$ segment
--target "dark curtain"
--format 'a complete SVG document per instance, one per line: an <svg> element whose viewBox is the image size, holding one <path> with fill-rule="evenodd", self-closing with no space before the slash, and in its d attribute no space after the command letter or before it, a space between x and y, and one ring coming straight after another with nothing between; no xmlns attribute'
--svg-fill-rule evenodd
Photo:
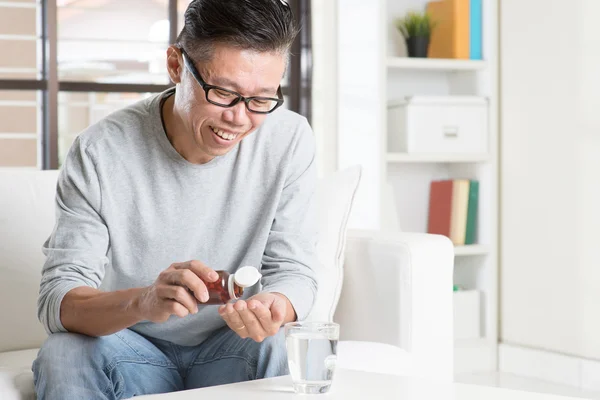
<svg viewBox="0 0 600 400"><path fill-rule="evenodd" d="M292 46L289 70L289 108L294 111L306 117L310 123L311 119L312 77L312 45L311 22L311 0L289 0L289 4L302 27L301 31Z"/></svg>

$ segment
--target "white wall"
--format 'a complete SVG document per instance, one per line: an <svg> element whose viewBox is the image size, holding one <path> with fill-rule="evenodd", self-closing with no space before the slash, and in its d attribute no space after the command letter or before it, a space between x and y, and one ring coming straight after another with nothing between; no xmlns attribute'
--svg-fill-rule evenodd
<svg viewBox="0 0 600 400"><path fill-rule="evenodd" d="M338 108L337 113L337 131L338 169L357 164L363 166L362 177L348 225L352 229L379 229L381 222L381 201L382 165L381 146L385 128L382 123L385 117L385 109L380 107L381 99L385 98L385 76L384 51L385 43L381 40L383 27L381 23L384 11L384 2L380 0L337 0L337 85Z"/></svg>
<svg viewBox="0 0 600 400"><path fill-rule="evenodd" d="M313 69L312 80L312 127L317 140L317 151L319 170L321 176L327 175L337 170L337 44L337 2L333 0L311 0L312 52Z"/></svg>
<svg viewBox="0 0 600 400"><path fill-rule="evenodd" d="M501 0L501 7L501 215L501 340L508 343L543 349L587 358L600 359L600 205L600 25L597 21L600 10L600 0Z"/></svg>

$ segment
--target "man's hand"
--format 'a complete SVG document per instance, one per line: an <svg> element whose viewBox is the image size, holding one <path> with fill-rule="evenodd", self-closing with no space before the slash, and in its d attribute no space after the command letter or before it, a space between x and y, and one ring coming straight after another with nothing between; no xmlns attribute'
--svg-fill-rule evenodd
<svg viewBox="0 0 600 400"><path fill-rule="evenodd" d="M206 302L209 298L208 291L203 281L214 282L219 278L216 272L199 261L193 260L181 263L175 263L161 273L152 285L143 289L134 303L142 318L154 322L165 322L172 314L183 318L189 314L195 314L198 310L198 302Z"/></svg>
<svg viewBox="0 0 600 400"><path fill-rule="evenodd" d="M248 301L240 300L234 303L230 303L220 306L218 311L229 327L237 333L241 338L251 338L257 342L261 342L267 337L275 335L283 324L289 322L294 321L296 317L294 310L289 300L284 295L277 293L263 292L249 298Z"/></svg>

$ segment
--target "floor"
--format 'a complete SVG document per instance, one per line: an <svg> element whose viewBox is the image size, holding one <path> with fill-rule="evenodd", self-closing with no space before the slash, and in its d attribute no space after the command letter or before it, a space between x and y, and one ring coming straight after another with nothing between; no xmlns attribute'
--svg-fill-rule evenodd
<svg viewBox="0 0 600 400"><path fill-rule="evenodd" d="M522 377L505 373L492 372L488 373L462 374L456 376L455 380L456 382L513 389L558 395L589 399L595 399L600 400L600 392L587 392L583 391L578 388L566 386L529 378Z"/></svg>

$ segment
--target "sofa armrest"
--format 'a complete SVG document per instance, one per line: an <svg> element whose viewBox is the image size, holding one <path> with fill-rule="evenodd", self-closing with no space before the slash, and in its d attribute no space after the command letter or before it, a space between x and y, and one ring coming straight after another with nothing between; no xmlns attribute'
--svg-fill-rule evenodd
<svg viewBox="0 0 600 400"><path fill-rule="evenodd" d="M454 247L448 238L438 235L396 232L348 231L345 255L343 286L334 319L341 324L340 340L368 341L392 344L405 350L411 355L412 375L448 381L453 380L453 281Z"/></svg>

